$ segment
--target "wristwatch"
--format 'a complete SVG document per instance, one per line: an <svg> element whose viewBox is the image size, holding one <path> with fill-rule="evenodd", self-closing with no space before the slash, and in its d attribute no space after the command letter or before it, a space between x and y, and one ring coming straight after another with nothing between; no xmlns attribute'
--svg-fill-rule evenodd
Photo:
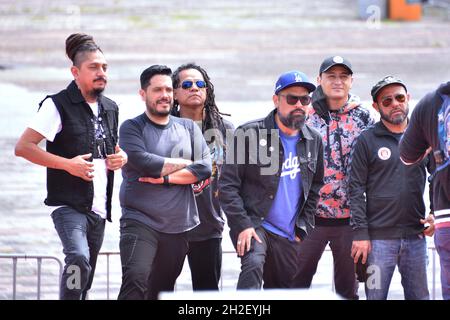
<svg viewBox="0 0 450 320"><path fill-rule="evenodd" d="M163 185L169 186L170 185L169 181L169 177L170 176L167 175L163 176Z"/></svg>

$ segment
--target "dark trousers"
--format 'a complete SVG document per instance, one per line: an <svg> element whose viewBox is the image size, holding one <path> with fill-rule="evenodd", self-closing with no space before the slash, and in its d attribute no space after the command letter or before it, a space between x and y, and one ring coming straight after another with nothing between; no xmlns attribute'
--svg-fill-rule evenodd
<svg viewBox="0 0 450 320"><path fill-rule="evenodd" d="M237 289L260 289L264 280L264 289L279 288L291 288L297 269L297 259L299 247L299 242L292 242L287 239L274 234L260 227L255 230L263 243L252 240L252 249L241 258L241 272L238 280Z"/></svg>
<svg viewBox="0 0 450 320"><path fill-rule="evenodd" d="M60 295L60 300L76 300L85 299L88 291L91 287L95 271L97 261L97 257L103 243L105 224L105 220L95 213L91 212L87 214L81 213L70 207L62 207L55 210L51 215L57 232L63 246L63 252L65 255L65 265L61 280Z"/></svg>
<svg viewBox="0 0 450 320"><path fill-rule="evenodd" d="M316 272L318 264L328 242L332 252L334 264L334 277L336 292L346 299L358 299L357 291L358 287L355 272L355 265L351 257L352 235L352 231L350 226L316 226L315 228L300 245L299 257L298 261L299 265L298 273L294 281L295 288L310 288L313 277Z"/></svg>
<svg viewBox="0 0 450 320"><path fill-rule="evenodd" d="M154 300L158 298L158 294L162 291L173 291L177 277L181 273L184 261L188 248L186 237L186 233L176 234L167 234L159 232L146 225L134 220L129 219L125 219L121 221L120 231L121 233L119 246L122 266L122 283L118 298L120 300L144 300L142 299Z"/></svg>
<svg viewBox="0 0 450 320"><path fill-rule="evenodd" d="M201 241L189 241L188 260L191 273L193 291L202 290L219 290L218 284L220 279L222 260L221 238L214 238Z"/></svg>

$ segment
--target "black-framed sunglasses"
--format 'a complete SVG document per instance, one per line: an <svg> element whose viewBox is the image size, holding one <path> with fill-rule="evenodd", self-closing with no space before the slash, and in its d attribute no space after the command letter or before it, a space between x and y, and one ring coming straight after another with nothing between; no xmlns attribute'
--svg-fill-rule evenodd
<svg viewBox="0 0 450 320"><path fill-rule="evenodd" d="M398 94L393 97L388 97L382 100L381 103L383 107L388 107L393 103L394 99L400 103L404 103L406 100L406 95L404 94Z"/></svg>
<svg viewBox="0 0 450 320"><path fill-rule="evenodd" d="M286 100L287 104L292 105L296 105L299 100L301 104L301 105L305 106L309 105L311 101L311 97L309 95L301 96L297 96L289 94L285 95L283 94L279 94L279 96L282 96L286 98Z"/></svg>
<svg viewBox="0 0 450 320"><path fill-rule="evenodd" d="M182 82L181 87L182 89L187 90L185 89L189 89L193 86L194 82L198 89L206 88L206 82L202 80L198 80L194 81L190 80L186 80Z"/></svg>

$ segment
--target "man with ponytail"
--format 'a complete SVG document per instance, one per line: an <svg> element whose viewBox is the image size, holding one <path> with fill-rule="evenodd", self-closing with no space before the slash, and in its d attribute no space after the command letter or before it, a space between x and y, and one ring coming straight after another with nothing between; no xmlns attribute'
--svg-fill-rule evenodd
<svg viewBox="0 0 450 320"><path fill-rule="evenodd" d="M127 161L127 155L118 146L118 108L115 102L102 95L107 83L107 63L102 51L89 34L75 33L66 38L66 54L72 62L71 71L74 79L67 88L54 95L48 95L39 105L39 110L16 144L15 154L41 166L47 167L47 197L44 202L52 211L51 215L57 232L60 238L65 256L65 266L61 281L60 299L74 300L85 299L92 283L98 254L102 245L106 220L111 221L111 202L113 187L114 171L121 168ZM46 138L46 151L37 145Z"/></svg>

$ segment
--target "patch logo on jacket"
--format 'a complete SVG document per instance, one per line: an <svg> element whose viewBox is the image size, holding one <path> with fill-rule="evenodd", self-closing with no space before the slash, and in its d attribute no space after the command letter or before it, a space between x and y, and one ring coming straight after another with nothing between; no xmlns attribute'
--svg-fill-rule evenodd
<svg viewBox="0 0 450 320"><path fill-rule="evenodd" d="M389 148L385 147L381 147L378 151L378 157L382 160L388 160L391 156L391 150Z"/></svg>
<svg viewBox="0 0 450 320"><path fill-rule="evenodd" d="M259 139L261 140L259 142L260 146L265 147L267 144L267 140L263 139Z"/></svg>

